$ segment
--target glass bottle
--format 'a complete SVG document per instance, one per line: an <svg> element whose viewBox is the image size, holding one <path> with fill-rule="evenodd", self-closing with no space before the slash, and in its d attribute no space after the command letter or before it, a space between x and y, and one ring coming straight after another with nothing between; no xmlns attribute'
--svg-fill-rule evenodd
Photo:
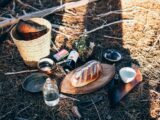
<svg viewBox="0 0 160 120"><path fill-rule="evenodd" d="M45 83L43 87L43 94L45 103L49 106L54 106L58 104L59 102L59 92L58 87L55 80L51 80L50 78L47 78Z"/></svg>
<svg viewBox="0 0 160 120"><path fill-rule="evenodd" d="M78 59L79 55L79 53L77 51L73 50L72 50L69 55L65 64L63 68L64 68L65 71L68 72L76 68L76 63Z"/></svg>

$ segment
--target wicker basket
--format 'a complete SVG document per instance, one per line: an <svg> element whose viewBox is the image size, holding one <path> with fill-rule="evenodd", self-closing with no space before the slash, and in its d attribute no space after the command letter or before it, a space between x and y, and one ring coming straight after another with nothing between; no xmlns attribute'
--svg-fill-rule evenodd
<svg viewBox="0 0 160 120"><path fill-rule="evenodd" d="M48 30L49 29L47 33L40 37L39 38L27 41L23 40L19 40L14 37L15 29L15 28L14 26L10 33L11 37L16 45L20 53L20 54L24 61L26 65L30 66L31 67L35 67L37 66L37 62L42 58L48 56L50 53L51 34L51 26L50 22L42 18L31 18L31 20L38 23L39 24L47 26Z"/></svg>

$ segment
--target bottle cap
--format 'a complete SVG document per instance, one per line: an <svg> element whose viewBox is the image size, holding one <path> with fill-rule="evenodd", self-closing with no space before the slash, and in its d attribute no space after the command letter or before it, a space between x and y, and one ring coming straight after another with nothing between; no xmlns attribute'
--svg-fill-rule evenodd
<svg viewBox="0 0 160 120"><path fill-rule="evenodd" d="M46 83L50 83L51 81L50 77L49 79L48 77L46 80Z"/></svg>

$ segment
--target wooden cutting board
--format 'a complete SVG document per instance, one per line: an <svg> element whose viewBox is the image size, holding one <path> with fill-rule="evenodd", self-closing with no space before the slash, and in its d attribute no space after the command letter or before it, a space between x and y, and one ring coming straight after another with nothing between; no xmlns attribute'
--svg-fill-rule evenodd
<svg viewBox="0 0 160 120"><path fill-rule="evenodd" d="M142 80L143 78L141 73L138 67L138 65L137 67L134 63L132 66L133 70L134 68L136 72L136 76L134 80L128 83L124 83L122 82L117 85L113 85L111 91L110 89L108 96L109 94L109 99L112 106L114 106L120 102L120 100L124 98L133 88L141 82L142 82Z"/></svg>
<svg viewBox="0 0 160 120"><path fill-rule="evenodd" d="M62 93L73 94L84 94L93 92L103 87L114 77L115 71L115 67L114 65L104 64L100 64L102 65L103 73L100 77L100 78L89 84L85 86L81 87L73 87L71 84L71 77L73 73L74 72L71 72L67 75L66 76L63 81L62 81L60 86L60 90Z"/></svg>

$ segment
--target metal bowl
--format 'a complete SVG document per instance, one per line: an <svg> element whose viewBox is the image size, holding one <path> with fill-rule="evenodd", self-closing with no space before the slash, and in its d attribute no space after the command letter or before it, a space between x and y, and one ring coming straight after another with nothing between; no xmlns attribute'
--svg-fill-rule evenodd
<svg viewBox="0 0 160 120"><path fill-rule="evenodd" d="M104 59L110 62L117 62L121 60L122 58L122 56L120 52L114 49L108 49L107 51L106 49L103 53L103 55Z"/></svg>
<svg viewBox="0 0 160 120"><path fill-rule="evenodd" d="M34 93L39 92L41 92L43 88L43 86L46 80L49 76L43 73L34 73L26 77L22 85L22 88L27 91Z"/></svg>
<svg viewBox="0 0 160 120"><path fill-rule="evenodd" d="M55 63L52 59L48 58L42 58L38 63L37 65L38 69L45 73L50 74L54 71L51 70L54 70L56 68L56 64Z"/></svg>

